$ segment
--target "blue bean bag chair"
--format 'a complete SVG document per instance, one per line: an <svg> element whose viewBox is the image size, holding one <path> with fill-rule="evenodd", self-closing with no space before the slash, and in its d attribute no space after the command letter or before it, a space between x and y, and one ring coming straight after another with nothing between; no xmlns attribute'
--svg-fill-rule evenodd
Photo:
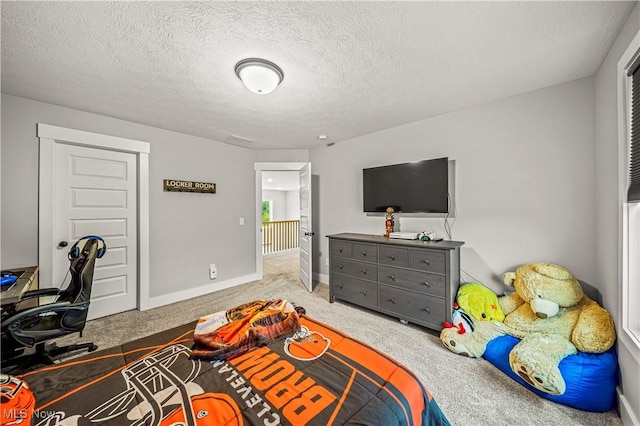
<svg viewBox="0 0 640 426"><path fill-rule="evenodd" d="M483 357L503 372L528 389L542 397L558 403L582 410L596 412L604 412L612 409L615 402L615 394L618 381L618 364L615 346L602 354L594 354L579 352L575 355L568 356L560 362L559 367L566 384L566 392L561 395L551 395L534 388L512 371L509 362L509 353L520 340L508 335L493 339L488 343Z"/></svg>

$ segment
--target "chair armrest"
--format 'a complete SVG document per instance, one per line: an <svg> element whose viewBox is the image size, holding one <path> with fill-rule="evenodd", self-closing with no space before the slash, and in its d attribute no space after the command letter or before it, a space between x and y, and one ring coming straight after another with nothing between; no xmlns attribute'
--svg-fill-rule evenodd
<svg viewBox="0 0 640 426"><path fill-rule="evenodd" d="M66 291L55 288L45 288L41 289L31 290L26 292L20 296L20 299L13 303L5 305L2 308L3 316L12 315L27 309L31 309L31 307L20 309L21 302L22 303L32 299L43 297L63 296L67 295ZM38 303L38 306L47 306L56 302L57 298L53 300L47 301L40 300L41 303Z"/></svg>
<svg viewBox="0 0 640 426"><path fill-rule="evenodd" d="M3 312L14 312L17 310L17 306L22 302L36 297L47 296L53 296L61 294L59 289L55 288L48 288L44 289L40 289L32 290L26 292L19 296L19 299L15 302L4 305L2 307Z"/></svg>
<svg viewBox="0 0 640 426"><path fill-rule="evenodd" d="M45 296L52 296L59 295L65 292L57 288L45 288L41 289L31 290L26 292L21 295L18 303L31 298Z"/></svg>
<svg viewBox="0 0 640 426"><path fill-rule="evenodd" d="M74 310L87 310L90 302L86 302L75 304L70 304L65 302L63 303L57 303L45 305L24 310L17 313L2 321L1 326L2 329L8 328L13 324L30 317L37 316L44 313L52 313Z"/></svg>

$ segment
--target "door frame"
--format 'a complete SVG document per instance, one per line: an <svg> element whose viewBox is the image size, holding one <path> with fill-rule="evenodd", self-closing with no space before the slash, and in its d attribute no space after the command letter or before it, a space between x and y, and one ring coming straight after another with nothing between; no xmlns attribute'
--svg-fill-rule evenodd
<svg viewBox="0 0 640 426"><path fill-rule="evenodd" d="M58 285L62 284L51 282L53 260L51 247L55 244L53 225L55 178L55 147L57 143L130 153L136 155L137 163L137 185L138 221L137 242L138 246L137 259L138 264L137 291L137 309L144 310L152 307L149 301L149 164L150 144L146 142L55 126L41 123L37 123L37 136L39 140L39 180L38 249L38 260L40 281Z"/></svg>
<svg viewBox="0 0 640 426"><path fill-rule="evenodd" d="M256 241L256 272L257 280L263 279L263 265L262 242L262 213L261 209L262 199L262 171L298 171L309 162L307 161L303 162L254 162L255 178L255 199L256 213L255 217Z"/></svg>

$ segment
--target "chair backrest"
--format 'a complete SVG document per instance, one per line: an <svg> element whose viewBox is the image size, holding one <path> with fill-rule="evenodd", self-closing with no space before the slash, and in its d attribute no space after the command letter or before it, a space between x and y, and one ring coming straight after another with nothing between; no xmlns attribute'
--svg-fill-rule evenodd
<svg viewBox="0 0 640 426"><path fill-rule="evenodd" d="M92 239L88 239L79 250L75 257L71 258L71 263L69 271L71 276L71 280L64 292L64 296L58 301L64 301L74 304L85 304L89 306L96 259L98 256L100 240ZM83 310L70 310L64 313L61 319L61 324L65 327L76 329L83 326L89 309Z"/></svg>

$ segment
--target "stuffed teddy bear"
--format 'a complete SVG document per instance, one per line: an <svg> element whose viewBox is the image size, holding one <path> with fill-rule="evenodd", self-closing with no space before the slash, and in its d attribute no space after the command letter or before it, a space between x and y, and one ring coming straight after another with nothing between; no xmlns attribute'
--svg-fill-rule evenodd
<svg viewBox="0 0 640 426"><path fill-rule="evenodd" d="M445 327L441 333L441 340L448 349L455 353L471 357L480 357L484 354L487 343L497 337L507 334L521 339L509 353L509 363L512 371L538 390L553 395L562 395L567 387L558 367L562 359L579 351L590 353L602 353L611 348L616 338L613 320L610 313L585 295L577 279L567 270L561 266L547 263L532 263L519 266L515 272L507 272L504 276L505 284L514 286L515 292L496 298L505 317L503 322L487 320L471 316L473 322L472 331L461 333L459 327Z"/></svg>

